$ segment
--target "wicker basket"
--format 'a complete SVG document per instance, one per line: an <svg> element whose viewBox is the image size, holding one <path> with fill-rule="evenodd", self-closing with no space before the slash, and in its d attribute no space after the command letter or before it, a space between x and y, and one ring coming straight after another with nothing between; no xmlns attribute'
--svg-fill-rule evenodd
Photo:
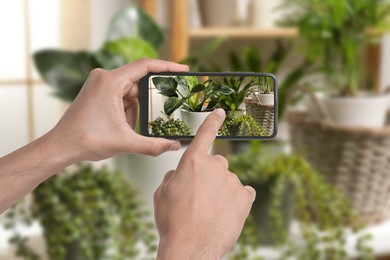
<svg viewBox="0 0 390 260"><path fill-rule="evenodd" d="M262 105L256 95L251 95L255 97L256 98L254 99L251 97L247 97L244 101L246 109L246 113L251 116L264 128L268 131L269 135L272 135L274 130L274 116L275 112L274 107L273 105Z"/></svg>
<svg viewBox="0 0 390 260"><path fill-rule="evenodd" d="M323 112L324 120L310 120L306 112L289 109L286 113L286 120L288 121L292 145L294 150L303 153L314 168L324 175L327 180L338 188L348 197L359 212L361 217L361 221L366 224L372 224L380 222L390 217L390 127L378 128L359 128L338 126L331 123ZM318 110L323 111L320 105ZM315 101L317 105L320 103Z"/></svg>

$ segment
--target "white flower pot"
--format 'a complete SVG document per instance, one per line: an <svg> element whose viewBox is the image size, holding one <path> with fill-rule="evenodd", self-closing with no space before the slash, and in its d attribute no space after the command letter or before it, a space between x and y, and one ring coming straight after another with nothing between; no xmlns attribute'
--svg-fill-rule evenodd
<svg viewBox="0 0 390 260"><path fill-rule="evenodd" d="M320 101L333 123L345 126L377 127L381 127L385 125L387 111L389 106L390 96L388 95L368 95L363 93L357 97L324 97L320 99Z"/></svg>
<svg viewBox="0 0 390 260"><path fill-rule="evenodd" d="M211 112L190 112L183 109L181 109L181 119L187 124L190 129L192 134L195 135L199 127L203 122L205 119Z"/></svg>
<svg viewBox="0 0 390 260"><path fill-rule="evenodd" d="M237 12L236 4L236 0L199 0L200 8L202 16L202 21L205 27L230 27L234 24L234 20L236 16L236 10Z"/></svg>
<svg viewBox="0 0 390 260"><path fill-rule="evenodd" d="M271 29L276 27L276 22L280 17L280 9L279 12L275 10L281 3L280 0L272 0L274 1L266 0L251 0L248 8L249 24L251 27L265 29Z"/></svg>
<svg viewBox="0 0 390 260"><path fill-rule="evenodd" d="M155 157L134 154L126 155L119 155L114 157L114 167L122 172L131 182L139 192L140 199L144 202L147 210L152 213L151 216L153 216L153 196L154 192L160 184L166 172L176 169L179 161L186 148L187 147L183 145L179 151L171 152L167 152L159 156Z"/></svg>
<svg viewBox="0 0 390 260"><path fill-rule="evenodd" d="M274 105L274 93L269 93L271 94L256 94L257 97L262 105Z"/></svg>

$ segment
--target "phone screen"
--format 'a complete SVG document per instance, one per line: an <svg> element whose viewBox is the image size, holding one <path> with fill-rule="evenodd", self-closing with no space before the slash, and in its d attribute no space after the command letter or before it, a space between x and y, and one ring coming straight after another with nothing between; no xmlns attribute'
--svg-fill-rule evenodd
<svg viewBox="0 0 390 260"><path fill-rule="evenodd" d="M141 110L148 109L147 120L141 120L144 124L145 135L167 137L193 137L204 120L215 108L223 108L227 115L225 120L218 133L218 138L233 139L265 139L276 136L277 104L277 81L273 75L262 73L184 73L176 74L164 73L166 74L150 75L145 80L147 84L147 106L141 106Z"/></svg>

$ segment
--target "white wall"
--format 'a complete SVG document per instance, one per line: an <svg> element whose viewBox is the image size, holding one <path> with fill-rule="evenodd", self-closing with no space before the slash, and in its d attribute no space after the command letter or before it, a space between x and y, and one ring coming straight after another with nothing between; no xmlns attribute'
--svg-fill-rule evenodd
<svg viewBox="0 0 390 260"><path fill-rule="evenodd" d="M91 48L94 49L100 48L105 39L107 30L109 25L109 22L113 15L121 9L133 3L138 2L135 0L109 0L111 1L103 0L91 0L90 4L91 6L90 22L91 26L90 36L91 44Z"/></svg>

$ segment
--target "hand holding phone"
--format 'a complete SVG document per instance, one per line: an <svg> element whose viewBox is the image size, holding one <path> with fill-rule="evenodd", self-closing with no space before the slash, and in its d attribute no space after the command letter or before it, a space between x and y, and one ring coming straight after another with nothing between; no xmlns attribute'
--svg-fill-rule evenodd
<svg viewBox="0 0 390 260"><path fill-rule="evenodd" d="M197 73L165 73L149 74L141 80L140 91L140 126L141 134L148 136L156 136L175 139L189 139L193 138L199 127L207 116L214 110L218 108L224 109L227 114L225 121L218 132L217 138L224 139L269 139L275 137L277 133L277 81L274 75L266 73L240 72L233 72L211 73L199 72Z"/></svg>

